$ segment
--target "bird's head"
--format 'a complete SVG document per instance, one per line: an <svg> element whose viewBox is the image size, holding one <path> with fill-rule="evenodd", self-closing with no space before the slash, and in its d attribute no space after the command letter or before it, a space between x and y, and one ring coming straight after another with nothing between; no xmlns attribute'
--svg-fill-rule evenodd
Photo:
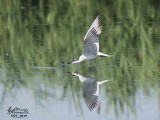
<svg viewBox="0 0 160 120"><path fill-rule="evenodd" d="M80 60L76 58L71 61L66 63L69 64L77 63L78 60Z"/></svg>

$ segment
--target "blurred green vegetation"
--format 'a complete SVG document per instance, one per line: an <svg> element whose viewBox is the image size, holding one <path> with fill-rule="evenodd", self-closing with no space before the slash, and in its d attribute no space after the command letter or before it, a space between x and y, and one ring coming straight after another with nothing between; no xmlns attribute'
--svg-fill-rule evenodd
<svg viewBox="0 0 160 120"><path fill-rule="evenodd" d="M47 97L46 89L49 87L51 89L57 85L62 85L64 90L63 100L67 93L67 90L76 89L79 83L67 75L66 71L77 71L77 72L94 76L100 79L104 79L108 78L114 81L107 85L106 91L110 91L109 97L111 104L115 106L115 112L119 105L122 112L125 105L129 106L133 112L134 110L134 98L132 98L141 87L148 96L150 88L154 88L156 93L159 89L160 79L160 13L160 2L157 0L115 0L99 0L98 2L95 0L79 0L81 1L73 0L34 0L16 0L12 1L6 0L0 0L0 62L0 82L3 86L3 96L0 103L5 100L4 97L6 93L13 94L14 90L23 87L32 89L35 97L40 95L36 93L36 89L43 89L41 96ZM72 65L66 66L65 62L77 57L82 53L83 47L83 38L87 30L95 18L98 14L100 15L103 28L100 38L100 50L106 53L113 55L111 58L98 58L92 61L87 61L78 65ZM31 69L36 66L47 66L54 68L51 70L47 70ZM71 95L79 94L74 91L70 91L75 93ZM114 99L116 95L118 99Z"/></svg>

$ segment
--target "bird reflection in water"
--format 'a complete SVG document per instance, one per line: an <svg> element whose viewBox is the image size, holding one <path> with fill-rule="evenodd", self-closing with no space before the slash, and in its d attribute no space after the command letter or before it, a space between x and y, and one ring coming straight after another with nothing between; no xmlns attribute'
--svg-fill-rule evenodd
<svg viewBox="0 0 160 120"><path fill-rule="evenodd" d="M93 77L87 77L77 73L71 73L72 75L78 77L81 82L83 82L83 93L84 99L90 111L94 110L94 109L96 110L99 115L100 113L101 107L100 102L98 97L99 95L99 85L100 85L109 81L109 80L98 81Z"/></svg>

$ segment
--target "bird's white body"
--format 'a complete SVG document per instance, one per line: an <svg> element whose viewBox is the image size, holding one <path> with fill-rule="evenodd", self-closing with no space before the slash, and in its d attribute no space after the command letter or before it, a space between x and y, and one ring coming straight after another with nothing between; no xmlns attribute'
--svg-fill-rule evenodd
<svg viewBox="0 0 160 120"><path fill-rule="evenodd" d="M109 55L99 52L99 40L98 36L101 32L102 28L102 26L100 26L100 19L98 15L87 32L84 38L84 51L82 55L80 56L78 60L75 60L70 63L79 63L85 60L88 60L96 58L96 56L101 56L105 57L109 56Z"/></svg>

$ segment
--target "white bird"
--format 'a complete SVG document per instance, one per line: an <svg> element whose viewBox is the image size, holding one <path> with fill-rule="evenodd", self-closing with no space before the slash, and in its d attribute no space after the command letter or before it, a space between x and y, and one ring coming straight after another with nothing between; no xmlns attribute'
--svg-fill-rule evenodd
<svg viewBox="0 0 160 120"><path fill-rule="evenodd" d="M102 26L100 26L100 19L99 15L98 15L90 27L86 34L84 38L84 53L78 58L80 59L75 59L70 62L68 62L68 64L77 63L79 63L85 60L93 59L97 57L95 56L100 56L105 57L110 56L110 55L99 52L99 40L98 36L101 32L102 28Z"/></svg>
<svg viewBox="0 0 160 120"><path fill-rule="evenodd" d="M103 84L104 83L110 81L108 80L98 81L94 78L92 77L88 77L81 75L77 73L70 73L74 76L77 76L82 83L83 81L83 93L84 99L87 105L91 112L93 109L96 109L97 113L100 114L101 106L98 98L99 94L99 85Z"/></svg>

